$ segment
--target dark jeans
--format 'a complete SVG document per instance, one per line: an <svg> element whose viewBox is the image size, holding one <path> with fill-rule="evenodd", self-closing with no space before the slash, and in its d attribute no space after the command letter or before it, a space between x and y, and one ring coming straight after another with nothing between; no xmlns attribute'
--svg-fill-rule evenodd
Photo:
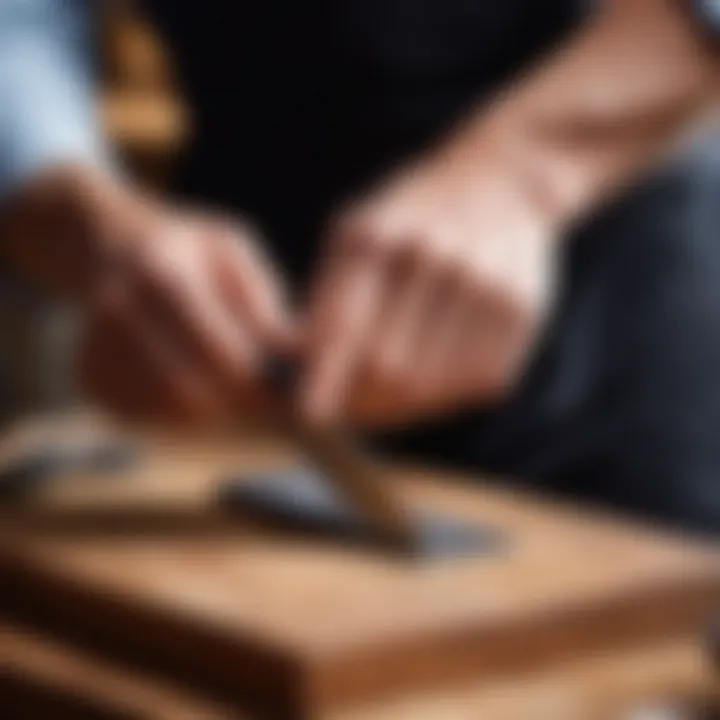
<svg viewBox="0 0 720 720"><path fill-rule="evenodd" d="M597 502L688 528L720 533L720 141L707 141L605 211L575 234L566 247L562 298L547 335L521 387L504 406L415 431L388 443L391 449L428 455L447 464L526 478L540 488Z"/></svg>

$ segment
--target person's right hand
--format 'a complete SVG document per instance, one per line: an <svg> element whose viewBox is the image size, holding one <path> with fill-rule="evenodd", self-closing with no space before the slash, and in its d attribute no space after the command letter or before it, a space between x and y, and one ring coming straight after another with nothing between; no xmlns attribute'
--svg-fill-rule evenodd
<svg viewBox="0 0 720 720"><path fill-rule="evenodd" d="M81 385L93 400L125 419L134 421L191 424L211 422L256 411L264 400L260 380L262 355L286 349L292 340L279 283L267 261L262 256L249 229L217 216L183 214L154 202L117 191L116 185L102 192L100 186L93 186L92 211L76 226L82 238L56 232L55 242L65 242L53 264L41 247L53 244L53 237L26 237L23 253L42 285L59 289L74 298L83 310L84 327L78 352L78 368Z"/></svg>

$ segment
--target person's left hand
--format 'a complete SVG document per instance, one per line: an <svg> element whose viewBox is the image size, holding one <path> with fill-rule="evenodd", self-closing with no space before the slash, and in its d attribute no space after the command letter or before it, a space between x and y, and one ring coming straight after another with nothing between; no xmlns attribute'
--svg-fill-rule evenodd
<svg viewBox="0 0 720 720"><path fill-rule="evenodd" d="M330 229L324 264L314 287L306 331L309 354L299 396L300 409L314 422L340 421L383 426L422 419L463 406L497 401L515 385L550 305L555 277L555 235L549 215L503 162L477 156L472 159L424 162L379 189L373 195L342 213Z"/></svg>

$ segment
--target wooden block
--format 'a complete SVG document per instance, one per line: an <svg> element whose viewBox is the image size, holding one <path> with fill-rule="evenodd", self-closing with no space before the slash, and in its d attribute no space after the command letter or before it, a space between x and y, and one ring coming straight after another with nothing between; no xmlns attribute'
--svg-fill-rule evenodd
<svg viewBox="0 0 720 720"><path fill-rule="evenodd" d="M89 636L113 652L133 655L219 693L248 701L267 716L286 718L316 717L377 698L545 665L552 661L700 629L720 603L720 558L717 545L702 544L543 502L539 499L426 471L391 471L388 479L409 504L496 526L511 540L507 554L415 566L368 552L263 532L249 520L224 517L215 508L216 479L243 468L252 473L297 461L280 445L257 438L247 442L199 443L158 447L150 463L121 484L84 482L65 487L36 506L5 519L0 556L0 581L38 618Z"/></svg>

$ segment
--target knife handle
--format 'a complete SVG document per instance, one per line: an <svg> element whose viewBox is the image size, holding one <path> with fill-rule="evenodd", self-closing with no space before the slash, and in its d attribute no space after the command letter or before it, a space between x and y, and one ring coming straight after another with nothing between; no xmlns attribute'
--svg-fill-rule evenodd
<svg viewBox="0 0 720 720"><path fill-rule="evenodd" d="M417 545L415 530L406 514L382 481L380 473L368 456L354 446L349 437L336 429L314 427L306 424L290 408L280 416L282 432L297 444L326 479L375 529L380 537L405 553L414 553ZM297 385L300 368L295 358L275 355L267 357L264 369L266 381L272 392L279 400L284 401L291 397Z"/></svg>

